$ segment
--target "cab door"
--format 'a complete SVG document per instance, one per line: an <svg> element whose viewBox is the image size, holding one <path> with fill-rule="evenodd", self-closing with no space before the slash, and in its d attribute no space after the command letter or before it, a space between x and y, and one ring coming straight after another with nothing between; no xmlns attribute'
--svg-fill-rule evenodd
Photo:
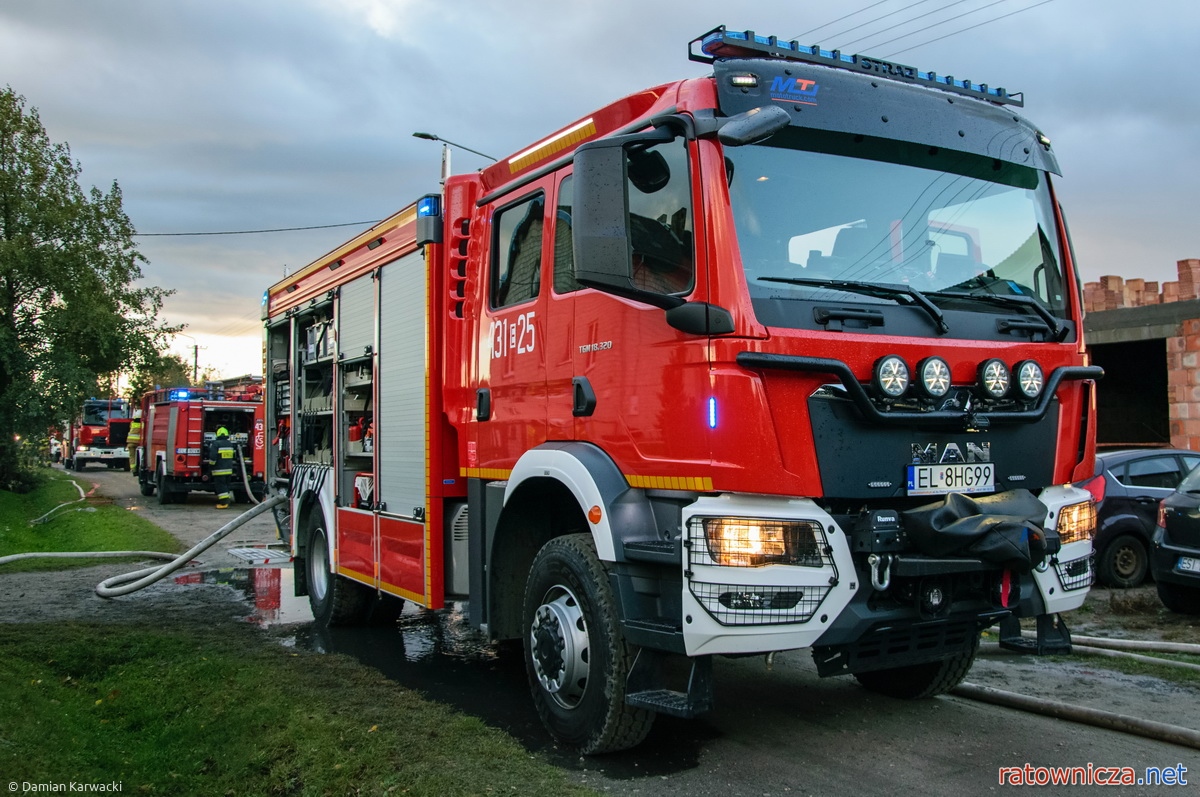
<svg viewBox="0 0 1200 797"><path fill-rule="evenodd" d="M671 325L666 310L673 306L707 301L708 287L697 242L704 236L696 220L697 195L696 166L685 138L675 138L624 149L623 156L623 195L609 202L624 205L628 245L610 251L628 250L628 259L615 289L583 289L574 294L574 341L573 348L575 437L598 444L615 460L633 486L699 490L711 462L709 336L702 330L685 331ZM576 159L577 182L570 193L578 200L590 201L579 192L592 190Z"/></svg>
<svg viewBox="0 0 1200 797"><path fill-rule="evenodd" d="M502 198L490 210L490 249L480 290L484 291L474 366L474 385L476 392L476 432L473 451L468 450L468 464L489 478L502 477L523 452L547 440L546 355L547 337L543 264L548 246L548 178L510 197Z"/></svg>

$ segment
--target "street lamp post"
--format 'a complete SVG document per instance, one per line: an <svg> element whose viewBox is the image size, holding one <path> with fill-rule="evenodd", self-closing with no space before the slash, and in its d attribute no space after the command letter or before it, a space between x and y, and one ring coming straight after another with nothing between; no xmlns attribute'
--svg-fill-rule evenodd
<svg viewBox="0 0 1200 797"><path fill-rule="evenodd" d="M197 340L192 336L178 331L176 334L191 339L193 342L193 372L192 383L195 387L198 377L198 353L201 348L206 348L199 345Z"/></svg>
<svg viewBox="0 0 1200 797"><path fill-rule="evenodd" d="M451 162L450 147L455 147L495 162L496 158L463 145L445 139L433 134L425 132L413 132L413 136L425 140L438 141L442 143L442 170L441 181L443 185L451 173Z"/></svg>

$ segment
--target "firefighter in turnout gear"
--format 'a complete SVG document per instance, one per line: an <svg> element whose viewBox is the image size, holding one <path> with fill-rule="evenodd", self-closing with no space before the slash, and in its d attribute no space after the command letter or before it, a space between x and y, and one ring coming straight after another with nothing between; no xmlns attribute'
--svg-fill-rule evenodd
<svg viewBox="0 0 1200 797"><path fill-rule="evenodd" d="M208 443L207 459L217 495L216 508L221 509L227 508L231 502L232 496L230 484L237 451L236 444L230 441L228 431L224 426L217 428L215 438Z"/></svg>

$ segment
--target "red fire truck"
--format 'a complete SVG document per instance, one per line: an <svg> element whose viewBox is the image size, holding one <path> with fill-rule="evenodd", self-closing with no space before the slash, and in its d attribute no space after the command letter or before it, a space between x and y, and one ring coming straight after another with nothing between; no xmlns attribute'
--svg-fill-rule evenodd
<svg viewBox="0 0 1200 797"><path fill-rule="evenodd" d="M247 482L254 497L259 500L265 493L265 461L266 443L261 389L258 385L250 392L228 393L216 384L203 388L177 388L152 391L143 396L141 440L134 454L134 469L142 496L158 495L159 504L183 503L191 491L216 492L204 455L206 443L212 440L220 426L228 429L231 441L239 445ZM235 501L249 501L241 472L242 464L235 467L233 483Z"/></svg>
<svg viewBox="0 0 1200 797"><path fill-rule="evenodd" d="M129 405L127 400L118 398L89 398L84 401L79 418L69 424L64 463L65 468L83 471L91 463L103 464L109 468L129 469L129 461L126 443L130 426Z"/></svg>
<svg viewBox="0 0 1200 797"><path fill-rule="evenodd" d="M1057 613L1080 606L1091 584L1092 505L1071 482L1090 474L1094 455L1094 383L1102 374L1084 355L1079 281L1051 175L1059 170L1048 138L1016 112L1020 95L899 65L719 28L689 44L691 58L711 64L711 75L651 88L608 105L476 174L464 174L271 287L264 296L270 479L289 490L290 511L279 521L297 556L297 583L321 624L353 623L394 613L398 598L429 608L465 601L471 623L496 640L521 640L536 710L559 743L589 754L636 745L658 712L692 717L712 706L711 657L810 648L821 675L852 674L868 689L903 698L937 694L959 683L973 660L982 628L1034 616L1050 645Z"/></svg>

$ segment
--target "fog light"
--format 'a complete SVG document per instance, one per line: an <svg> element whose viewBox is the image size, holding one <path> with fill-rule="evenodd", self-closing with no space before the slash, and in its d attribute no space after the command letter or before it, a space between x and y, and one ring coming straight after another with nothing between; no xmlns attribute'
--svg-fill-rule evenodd
<svg viewBox="0 0 1200 797"><path fill-rule="evenodd" d="M718 598L718 602L724 607L734 610L786 610L793 609L803 598L803 591L763 591L759 592L724 592Z"/></svg>
<svg viewBox="0 0 1200 797"><path fill-rule="evenodd" d="M1095 503L1089 500L1084 502L1066 506L1059 511L1058 521L1056 529L1062 545L1074 542L1091 539L1094 531L1096 520Z"/></svg>
<svg viewBox="0 0 1200 797"><path fill-rule="evenodd" d="M874 367L874 384L877 390L886 396L894 398L901 396L907 390L909 383L909 368L903 359L894 355L888 355L877 361Z"/></svg>
<svg viewBox="0 0 1200 797"><path fill-rule="evenodd" d="M1035 399L1041 394L1044 387L1044 374L1039 364L1031 359L1018 363L1014 370L1017 388L1021 395L1028 399Z"/></svg>
<svg viewBox="0 0 1200 797"><path fill-rule="evenodd" d="M1008 368L1003 361L993 358L986 361L979 366L979 382L982 389L989 398L1000 399L1008 392L1011 384L1011 375Z"/></svg>
<svg viewBox="0 0 1200 797"><path fill-rule="evenodd" d="M951 386L951 378L949 364L940 357L929 357L918 364L917 370L919 379L918 383L926 396L933 398L941 398L947 394Z"/></svg>
<svg viewBox="0 0 1200 797"><path fill-rule="evenodd" d="M821 551L818 545L817 531L812 523L748 518L706 518L702 520L709 555L716 563L726 566L754 567L770 564L784 564L820 567L822 563Z"/></svg>

